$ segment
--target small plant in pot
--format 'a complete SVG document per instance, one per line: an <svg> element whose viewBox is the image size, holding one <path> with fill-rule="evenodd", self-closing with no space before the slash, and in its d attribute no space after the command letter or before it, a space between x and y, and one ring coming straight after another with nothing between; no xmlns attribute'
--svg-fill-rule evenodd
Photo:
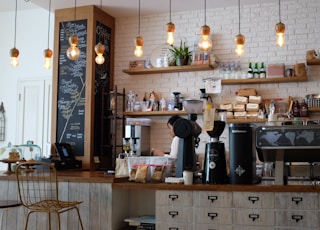
<svg viewBox="0 0 320 230"><path fill-rule="evenodd" d="M177 66L188 65L189 61L191 57L191 53L193 53L190 51L188 46L186 46L186 42L182 42L181 40L180 45L180 47L178 47L171 45L171 48L169 49L171 53L171 54L175 60Z"/></svg>

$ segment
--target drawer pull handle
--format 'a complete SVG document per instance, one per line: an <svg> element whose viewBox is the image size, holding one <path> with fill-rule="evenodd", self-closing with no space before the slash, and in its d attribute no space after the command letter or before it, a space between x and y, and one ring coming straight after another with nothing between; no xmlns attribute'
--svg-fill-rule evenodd
<svg viewBox="0 0 320 230"><path fill-rule="evenodd" d="M296 204L300 204L298 203L303 201L303 198L301 197L292 197L292 201L296 203Z"/></svg>
<svg viewBox="0 0 320 230"><path fill-rule="evenodd" d="M249 218L253 220L251 221L254 221L259 218L259 214L249 214Z"/></svg>
<svg viewBox="0 0 320 230"><path fill-rule="evenodd" d="M178 216L178 211L169 211L169 215L173 218L176 216Z"/></svg>
<svg viewBox="0 0 320 230"><path fill-rule="evenodd" d="M257 197L249 196L248 199L250 201L254 204L255 202L259 200L259 197Z"/></svg>
<svg viewBox="0 0 320 230"><path fill-rule="evenodd" d="M210 202L212 203L219 198L216 196L208 196L208 200L212 201Z"/></svg>
<svg viewBox="0 0 320 230"><path fill-rule="evenodd" d="M169 230L179 230L179 228L171 227L169 227Z"/></svg>
<svg viewBox="0 0 320 230"><path fill-rule="evenodd" d="M212 220L218 216L218 213L208 213L208 217L212 218L210 219Z"/></svg>
<svg viewBox="0 0 320 230"><path fill-rule="evenodd" d="M296 221L297 222L298 222L303 219L303 216L299 215L292 215L292 219Z"/></svg>
<svg viewBox="0 0 320 230"><path fill-rule="evenodd" d="M169 200L170 198L173 202L176 198L177 199L180 197L177 195L169 195Z"/></svg>

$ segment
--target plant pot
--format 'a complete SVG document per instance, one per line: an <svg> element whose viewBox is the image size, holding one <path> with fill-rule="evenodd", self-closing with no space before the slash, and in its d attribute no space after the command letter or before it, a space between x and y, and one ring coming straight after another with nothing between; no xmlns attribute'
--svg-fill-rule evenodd
<svg viewBox="0 0 320 230"><path fill-rule="evenodd" d="M176 56L176 65L179 66L187 65L188 63L188 58L182 56L178 56L177 58Z"/></svg>

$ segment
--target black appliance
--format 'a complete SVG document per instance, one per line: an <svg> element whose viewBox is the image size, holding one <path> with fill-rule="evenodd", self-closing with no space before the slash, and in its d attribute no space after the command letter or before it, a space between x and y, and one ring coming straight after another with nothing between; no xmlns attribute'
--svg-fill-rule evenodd
<svg viewBox="0 0 320 230"><path fill-rule="evenodd" d="M59 159L51 159L51 162L54 163L57 170L74 169L81 169L82 167L82 161L76 159L73 152L70 144L66 143L55 143L55 147L59 157Z"/></svg>
<svg viewBox="0 0 320 230"><path fill-rule="evenodd" d="M256 156L255 145L254 125L246 123L236 123L232 124L229 124L229 147L230 169L230 173L229 175L231 184L253 184L257 182L256 171Z"/></svg>
<svg viewBox="0 0 320 230"><path fill-rule="evenodd" d="M225 127L225 121L219 120L214 120L214 127L212 131L207 131L207 133L210 137L210 141L206 145L205 152L204 165L204 169L202 173L202 183L207 184L223 184L228 183L228 180L226 167L225 146L223 142L219 141L219 138L223 132Z"/></svg>
<svg viewBox="0 0 320 230"><path fill-rule="evenodd" d="M176 121L173 126L175 135L180 138L179 143L176 165L175 173L176 177L183 177L183 171L187 170L195 172L196 170L196 164L197 156L196 158L195 148L198 147L200 141L199 136L202 130L200 126L196 123L197 115L201 110L202 112L203 102L199 100L189 99L183 100L183 105L188 114L188 119L181 118Z"/></svg>

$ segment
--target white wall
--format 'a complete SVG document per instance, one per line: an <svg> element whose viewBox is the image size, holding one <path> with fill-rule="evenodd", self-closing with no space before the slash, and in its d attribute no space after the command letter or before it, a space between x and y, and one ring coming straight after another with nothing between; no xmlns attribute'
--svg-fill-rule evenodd
<svg viewBox="0 0 320 230"><path fill-rule="evenodd" d="M241 33L246 37L245 54L242 58L235 57L233 39L238 33L238 7L232 7L207 10L207 22L213 33L213 50L216 56L222 61L240 61L244 70L248 67L248 62L283 63L287 65L304 62L307 50L320 48L319 38L320 34L320 0L281 0L281 18L286 27L285 37L286 41L285 46L280 48L275 45L275 24L279 22L278 7L276 2L241 6ZM127 92L131 89L138 94L138 100L142 99L145 91L149 92L153 90L167 99L173 91L179 91L186 97L199 98L199 89L204 87L203 78L218 75L218 70L201 72L143 75L132 76L124 74L121 70L128 68L129 61L138 59L133 55L134 46L133 42L138 30L138 17L116 19L116 45L115 68L115 83L120 88L125 87ZM257 89L259 95L265 98L271 98L280 97L285 99L289 96L304 98L306 94L319 93L320 66L308 67L308 82L296 83L274 84L234 85L223 86L222 94L213 97L215 104L234 100L236 91L240 88L252 87ZM141 35L144 39L145 43L143 47L144 55L141 59L148 58L155 47L165 43L166 36L165 31L165 25L169 20L169 15L157 15L145 16L141 18ZM178 44L180 38L186 38L189 45L193 44L195 33L199 33L201 27L204 23L203 11L191 11L172 14L172 22L176 25L175 37ZM168 118L164 117L159 121L153 121L151 147L163 146L168 152L170 145L170 138L165 124ZM208 135L204 134L201 138L204 142Z"/></svg>
<svg viewBox="0 0 320 230"><path fill-rule="evenodd" d="M0 14L0 19L2 31L0 38L0 102L3 102L6 112L6 136L5 141L0 141L0 147L6 145L9 141L13 144L23 144L15 142L16 123L17 93L17 83L19 79L38 79L52 76L52 70L45 70L43 67L43 50L48 48L47 40L48 28L48 11L40 9L28 10L18 11L17 18L17 29L16 48L18 48L20 52L19 59L20 64L17 68L13 68L10 64L10 58L9 51L14 45L14 12L5 12ZM53 50L53 41L54 16L51 14L50 48Z"/></svg>

